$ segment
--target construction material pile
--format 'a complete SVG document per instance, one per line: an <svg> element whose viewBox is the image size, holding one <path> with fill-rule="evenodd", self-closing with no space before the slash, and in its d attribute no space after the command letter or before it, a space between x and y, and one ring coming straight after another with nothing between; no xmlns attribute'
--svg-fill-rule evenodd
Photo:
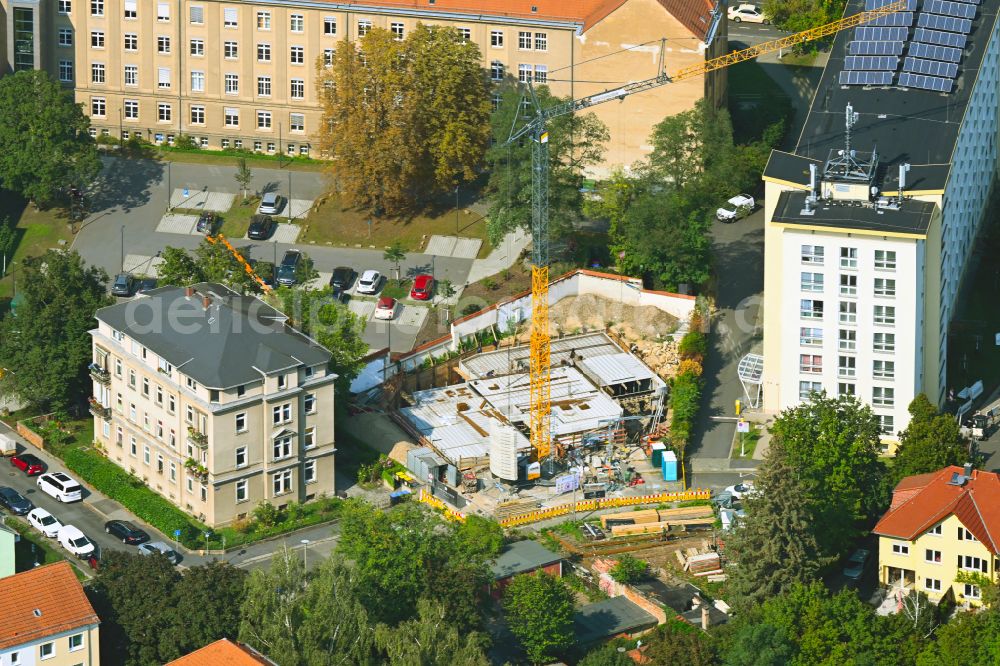
<svg viewBox="0 0 1000 666"><path fill-rule="evenodd" d="M677 329L678 321L676 317L655 307L649 306L638 307L626 305L618 301L589 294L578 296L570 296L562 299L549 309L552 322L557 322L561 331L567 333L582 329L593 330L603 330L613 327L625 338L631 342L642 340L661 340Z"/></svg>
<svg viewBox="0 0 1000 666"><path fill-rule="evenodd" d="M715 518L712 508L708 506L697 506L672 509L631 511L601 516L602 527L610 530L612 537L661 533L667 532L673 527L684 527L696 525L709 525L713 523Z"/></svg>

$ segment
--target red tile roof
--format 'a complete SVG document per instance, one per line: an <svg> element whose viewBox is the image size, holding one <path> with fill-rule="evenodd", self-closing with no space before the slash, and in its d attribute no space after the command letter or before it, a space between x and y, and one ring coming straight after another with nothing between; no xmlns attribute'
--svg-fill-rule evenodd
<svg viewBox="0 0 1000 666"><path fill-rule="evenodd" d="M912 540L944 519L952 515L956 516L967 529L994 554L1000 554L1000 474L973 469L971 477L960 486L950 483L954 475L963 475L963 467L951 466L933 473L908 477L902 480L894 490L892 505L873 530L876 534Z"/></svg>
<svg viewBox="0 0 1000 666"><path fill-rule="evenodd" d="M167 666L274 666L274 662L261 655L248 646L223 638L186 655L168 663Z"/></svg>
<svg viewBox="0 0 1000 666"><path fill-rule="evenodd" d="M0 579L0 650L36 641L58 633L99 623L99 619L86 596L69 563L61 561Z"/></svg>

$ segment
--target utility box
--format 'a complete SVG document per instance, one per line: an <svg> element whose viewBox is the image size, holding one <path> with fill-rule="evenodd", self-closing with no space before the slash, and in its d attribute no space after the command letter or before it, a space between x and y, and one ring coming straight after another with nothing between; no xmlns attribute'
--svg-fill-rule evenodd
<svg viewBox="0 0 1000 666"><path fill-rule="evenodd" d="M664 481L678 481L678 460L675 452L671 451L664 451L662 455L662 463L661 468Z"/></svg>
<svg viewBox="0 0 1000 666"><path fill-rule="evenodd" d="M9 456L16 454L17 450L17 442L13 437L3 433L0 433L0 455Z"/></svg>

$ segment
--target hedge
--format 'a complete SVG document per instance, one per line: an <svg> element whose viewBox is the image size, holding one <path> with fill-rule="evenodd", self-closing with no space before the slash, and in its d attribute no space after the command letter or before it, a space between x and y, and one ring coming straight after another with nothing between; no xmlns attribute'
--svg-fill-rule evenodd
<svg viewBox="0 0 1000 666"><path fill-rule="evenodd" d="M670 433L671 444L678 452L683 451L690 437L694 420L700 404L701 394L701 379L691 371L674 376L671 387L670 405L672 410Z"/></svg>

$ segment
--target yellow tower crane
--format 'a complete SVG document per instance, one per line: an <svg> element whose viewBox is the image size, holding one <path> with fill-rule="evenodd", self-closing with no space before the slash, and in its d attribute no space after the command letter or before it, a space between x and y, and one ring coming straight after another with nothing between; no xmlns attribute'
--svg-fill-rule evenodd
<svg viewBox="0 0 1000 666"><path fill-rule="evenodd" d="M665 72L662 47L659 71L655 77L542 109L530 83L526 89L535 113L518 128L513 128L505 145L509 145L525 136L529 136L532 147L532 308L530 340L530 440L538 461L548 458L551 452L550 414L551 408L550 378L551 374L549 316L549 294L548 191L549 169L547 119L579 111L595 105L702 75L779 50L815 40L905 9L908 0L898 0L879 8L862 12L821 26L710 59L702 63L681 69L671 75Z"/></svg>

